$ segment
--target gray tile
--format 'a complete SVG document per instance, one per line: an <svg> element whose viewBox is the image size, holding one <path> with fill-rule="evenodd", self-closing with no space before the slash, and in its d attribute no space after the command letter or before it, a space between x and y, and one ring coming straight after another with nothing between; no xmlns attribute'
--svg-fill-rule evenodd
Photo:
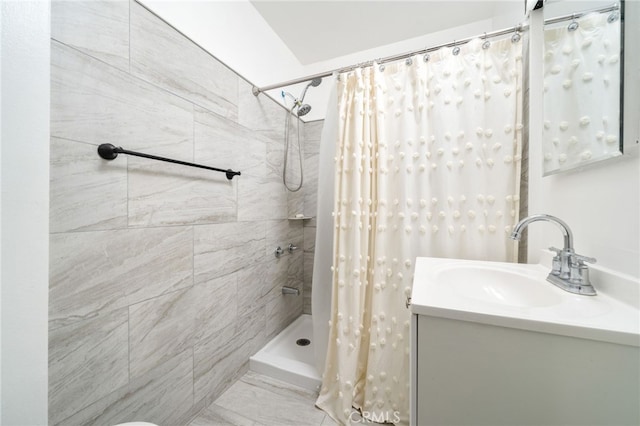
<svg viewBox="0 0 640 426"><path fill-rule="evenodd" d="M171 228L137 229L56 234L50 235L50 278L49 301L49 324L51 329L92 317L102 312L107 312L191 285L193 281L192 228Z"/></svg>
<svg viewBox="0 0 640 426"><path fill-rule="evenodd" d="M317 216L314 216L309 219L304 221L304 226L307 227L307 226L312 227L317 227Z"/></svg>
<svg viewBox="0 0 640 426"><path fill-rule="evenodd" d="M304 123L304 138L305 142L309 141L313 141L318 142L321 140L323 125L324 127L324 120L317 120L313 121ZM319 143L311 145L316 148L314 151L309 151L305 150L306 153L310 153L312 152L316 153L318 152L317 148L320 144Z"/></svg>
<svg viewBox="0 0 640 426"><path fill-rule="evenodd" d="M51 331L49 336L49 422L55 424L85 407L108 395L111 391L127 384L129 379L128 368L128 319L127 308L118 310Z"/></svg>
<svg viewBox="0 0 640 426"><path fill-rule="evenodd" d="M307 296L306 290L305 289L303 296L303 314L313 315L312 314L312 302L311 295Z"/></svg>
<svg viewBox="0 0 640 426"><path fill-rule="evenodd" d="M260 426L259 419L250 419L240 414L223 408L218 406L214 403L206 409L201 412L188 426L215 426L219 425L232 426Z"/></svg>
<svg viewBox="0 0 640 426"><path fill-rule="evenodd" d="M301 189L300 191L294 192L287 192L287 210L288 212L287 217L294 217L298 214L304 214L304 195L305 189Z"/></svg>
<svg viewBox="0 0 640 426"><path fill-rule="evenodd" d="M311 156L315 156L319 154L320 142L320 140L311 140L305 139L304 142L304 155L307 157Z"/></svg>
<svg viewBox="0 0 640 426"><path fill-rule="evenodd" d="M269 138L257 132L252 131L226 118L215 114L196 106L194 109L195 117L194 138L195 142L194 155L196 161L210 163L216 167L241 171L243 175L233 180L242 180L245 176L254 177L266 177L266 157L267 145L273 143Z"/></svg>
<svg viewBox="0 0 640 426"><path fill-rule="evenodd" d="M287 295L272 293L272 297L269 297L266 306L266 333L268 338L272 338L285 328L298 317L299 317L303 310L303 303L302 286L299 285L300 295Z"/></svg>
<svg viewBox="0 0 640 426"><path fill-rule="evenodd" d="M109 1L82 0L78 1L51 1L51 37L56 40L123 70L129 71L129 3L125 1Z"/></svg>
<svg viewBox="0 0 640 426"><path fill-rule="evenodd" d="M305 177L304 200L304 215L314 217L317 215L317 202L318 180L318 162L319 154L314 154L305 157Z"/></svg>
<svg viewBox="0 0 640 426"><path fill-rule="evenodd" d="M267 425L300 425L302 420L307 425L318 425L323 421L325 413L314 407L314 402L308 398L292 394L285 396L252 384L247 383L241 380L237 382L216 401L216 405L243 415L250 418L260 419L260 424Z"/></svg>
<svg viewBox="0 0 640 426"><path fill-rule="evenodd" d="M266 238L266 252L267 258L274 255L274 251L277 246L281 246L285 251L286 255L289 255L287 248L290 243L296 246L298 251L302 251L303 245L303 232L302 221L296 220L288 220L271 221L267 221Z"/></svg>
<svg viewBox="0 0 640 426"><path fill-rule="evenodd" d="M332 419L329 415L325 415L325 417L320 425L321 426L338 426L339 424Z"/></svg>
<svg viewBox="0 0 640 426"><path fill-rule="evenodd" d="M238 89L238 123L250 129L255 130L284 131L286 113L285 109L265 94L261 94L256 97L252 92L252 86L244 80L240 79Z"/></svg>
<svg viewBox="0 0 640 426"><path fill-rule="evenodd" d="M234 354L243 343L236 340L236 325L229 325L208 339L197 343L194 347L194 395L196 400L204 400L207 407L213 401L238 378L236 371L244 366L247 360Z"/></svg>
<svg viewBox="0 0 640 426"><path fill-rule="evenodd" d="M281 178L255 178L247 176L238 182L238 221L263 220L284 219L288 217L288 209L287 192L282 183Z"/></svg>
<svg viewBox="0 0 640 426"><path fill-rule="evenodd" d="M198 226L194 227L194 273L195 283L201 283L239 270L249 265L262 261L265 255L265 239L266 231L265 222L237 222L231 223Z"/></svg>
<svg viewBox="0 0 640 426"><path fill-rule="evenodd" d="M288 397L307 399L313 404L314 404L318 396L318 392L310 390L287 383L262 374L256 373L252 371L248 371L240 380L248 384L259 387L273 393L281 396Z"/></svg>
<svg viewBox="0 0 640 426"><path fill-rule="evenodd" d="M130 226L182 225L227 222L236 219L236 179L228 181L224 173L137 158L130 158L129 163L129 213L128 222ZM188 153L167 153L167 149L156 149L153 153L185 161L193 162L192 145L186 147Z"/></svg>
<svg viewBox="0 0 640 426"><path fill-rule="evenodd" d="M193 404L193 354L191 349L173 358L147 374L112 392L103 398L60 423L68 426L85 425L102 426L134 421L144 421L162 425L174 425L181 424L183 418Z"/></svg>
<svg viewBox="0 0 640 426"><path fill-rule="evenodd" d="M192 347L194 342L194 329L196 312L193 308L196 303L195 294L192 287L161 296L130 306L129 311L130 324L129 329L130 358L129 366L131 378L136 378L141 376L177 355Z"/></svg>
<svg viewBox="0 0 640 426"><path fill-rule="evenodd" d="M52 137L51 143L50 161L50 232L62 232L74 230L99 230L127 227L127 180L126 161L105 161L98 156L96 146Z"/></svg>
<svg viewBox="0 0 640 426"><path fill-rule="evenodd" d="M195 333L195 342L197 342L209 339L221 330L237 322L238 303L237 296L237 272L199 284L194 286L192 290L194 294L194 304L192 308L195 312L195 324L193 325Z"/></svg>
<svg viewBox="0 0 640 426"><path fill-rule="evenodd" d="M237 323L227 327L207 340L196 344L194 348L194 391L196 400L207 398L212 402L226 389L246 371L249 357L256 353L265 343L265 308L260 308L246 316L239 318Z"/></svg>
<svg viewBox="0 0 640 426"><path fill-rule="evenodd" d="M266 138L270 140L271 143L278 144L283 147L284 141L284 127L282 128L278 128L263 130L257 130L256 132Z"/></svg>
<svg viewBox="0 0 640 426"><path fill-rule="evenodd" d="M192 104L178 97L160 90L154 86L82 53L53 41L52 45L51 60L51 136L96 144L109 143L132 150L142 149L164 145L169 146L192 140L193 128L193 108ZM126 161L124 157L113 161Z"/></svg>
<svg viewBox="0 0 640 426"><path fill-rule="evenodd" d="M266 146L266 175L274 180L281 180L283 175L284 159L284 147L282 143L269 140ZM295 184L294 188L298 186L299 178L299 160L297 154L297 144L290 143L289 148L289 152L287 168L287 182L291 182L291 185Z"/></svg>
<svg viewBox="0 0 640 426"><path fill-rule="evenodd" d="M305 252L301 263L303 263L303 277L301 280L303 283L303 313L308 314L312 314L312 292L313 270L313 265L315 253L311 252ZM309 229L315 229L314 227Z"/></svg>
<svg viewBox="0 0 640 426"><path fill-rule="evenodd" d="M305 154L304 160L305 174L305 180L307 180L310 185L307 186L306 192L310 194L317 194L317 187L319 164L319 153L314 153L312 154Z"/></svg>
<svg viewBox="0 0 640 426"><path fill-rule="evenodd" d="M131 2L131 74L138 76L220 115L236 120L238 100L238 75L232 71L205 51L168 25L136 2Z"/></svg>
<svg viewBox="0 0 640 426"><path fill-rule="evenodd" d="M278 298L282 296L281 288L288 284L288 256L284 256L278 259L274 257L262 262L247 267L238 272L237 292L238 310L240 315L244 315L266 304L273 299Z"/></svg>
<svg viewBox="0 0 640 426"><path fill-rule="evenodd" d="M278 151L279 144L270 139L261 132L253 132L242 126L235 126L224 122L212 115L201 114L197 119L202 119L202 133L207 133L210 139L220 139L232 142L236 152L236 161L240 164L239 168L243 174L237 179L238 191L238 221L248 221L278 219L285 219L288 213L287 204L287 193L282 184L279 165L282 160L282 150ZM199 143L198 147L202 152L206 147L203 143ZM208 147L209 156L215 157L215 152Z"/></svg>
<svg viewBox="0 0 640 426"><path fill-rule="evenodd" d="M316 232L317 228L312 226L305 226L303 231L304 235L304 252L315 252L315 246Z"/></svg>
<svg viewBox="0 0 640 426"><path fill-rule="evenodd" d="M298 287L302 286L304 278L304 253L301 251L297 251L289 258L288 273L288 282L290 286Z"/></svg>
<svg viewBox="0 0 640 426"><path fill-rule="evenodd" d="M304 275L303 279L305 286L310 288L311 286L313 275L313 270L315 253L311 252L304 252Z"/></svg>

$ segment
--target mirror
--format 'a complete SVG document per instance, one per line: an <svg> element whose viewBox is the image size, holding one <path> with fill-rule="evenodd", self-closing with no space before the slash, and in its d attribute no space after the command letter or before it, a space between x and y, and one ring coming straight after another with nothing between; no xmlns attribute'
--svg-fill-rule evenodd
<svg viewBox="0 0 640 426"><path fill-rule="evenodd" d="M622 85L623 81L622 30L623 3L599 5L596 1L545 2L544 12L545 20L544 28L543 103L543 171L545 176L577 168L622 154Z"/></svg>

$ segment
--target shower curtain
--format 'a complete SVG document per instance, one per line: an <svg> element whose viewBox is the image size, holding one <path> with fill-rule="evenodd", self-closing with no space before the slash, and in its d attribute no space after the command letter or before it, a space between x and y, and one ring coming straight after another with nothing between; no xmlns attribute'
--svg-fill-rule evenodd
<svg viewBox="0 0 640 426"><path fill-rule="evenodd" d="M319 167L318 174L316 233L313 270L312 313L313 332L315 349L315 358L317 371L322 372L324 368L327 353L329 328L328 325L331 313L332 273L330 269L332 261L333 233L332 235L333 223L331 215L333 207L334 174L332 167ZM337 86L333 84L331 89L321 137L318 163L323 166L332 164L336 148L335 142L338 138L338 129Z"/></svg>
<svg viewBox="0 0 640 426"><path fill-rule="evenodd" d="M336 142L333 226L332 303L327 355L318 405L340 424L350 424L354 418L352 407L359 409L364 417L376 422L409 423L409 335L410 313L405 304L411 290L416 256L445 257L504 261L517 259L517 246L507 236L518 219L522 130L521 75L522 43L508 39L487 41L477 39L455 49L446 48L397 63L360 68L340 75L337 83L338 105L338 138Z"/></svg>

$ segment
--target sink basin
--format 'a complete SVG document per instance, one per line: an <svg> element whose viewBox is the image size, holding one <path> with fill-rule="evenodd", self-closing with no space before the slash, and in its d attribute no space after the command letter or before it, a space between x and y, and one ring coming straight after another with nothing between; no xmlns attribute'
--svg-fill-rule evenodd
<svg viewBox="0 0 640 426"><path fill-rule="evenodd" d="M540 307L556 305L562 302L562 297L546 282L541 283L539 278L502 265L484 266L469 266L459 265L455 267L441 269L436 273L435 278L441 286L447 286L454 291L461 297L475 299L479 301L517 307Z"/></svg>
<svg viewBox="0 0 640 426"><path fill-rule="evenodd" d="M550 267L537 264L522 264L499 262L435 258L417 258L411 304L412 313L535 331L639 346L640 314L637 308L608 295L605 287L595 287L599 290L596 296L578 295L562 290L546 280Z"/></svg>

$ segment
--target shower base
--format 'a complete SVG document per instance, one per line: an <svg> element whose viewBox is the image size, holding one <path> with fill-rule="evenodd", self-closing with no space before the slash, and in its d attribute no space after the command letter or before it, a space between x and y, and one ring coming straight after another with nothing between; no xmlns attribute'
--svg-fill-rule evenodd
<svg viewBox="0 0 640 426"><path fill-rule="evenodd" d="M253 371L303 388L315 391L319 389L321 379L315 364L312 317L309 315L303 314L269 342L258 352L250 358L249 368ZM300 345L295 342L305 338L309 343L303 340Z"/></svg>

